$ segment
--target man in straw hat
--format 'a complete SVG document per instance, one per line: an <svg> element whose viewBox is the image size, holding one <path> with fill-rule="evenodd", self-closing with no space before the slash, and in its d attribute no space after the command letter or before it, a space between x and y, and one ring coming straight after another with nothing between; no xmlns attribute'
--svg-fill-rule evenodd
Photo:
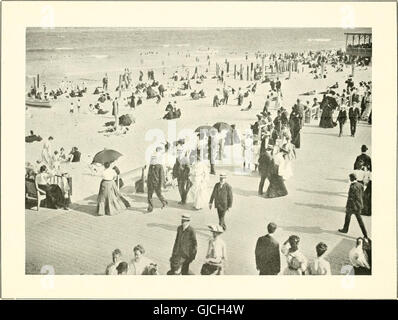
<svg viewBox="0 0 398 320"><path fill-rule="evenodd" d="M230 185L226 182L226 178L227 178L226 174L220 174L220 181L215 184L209 203L209 208L212 209L213 201L218 213L219 220L219 224L226 230L226 226L224 218L227 211L232 207L233 197L232 189Z"/></svg>
<svg viewBox="0 0 398 320"><path fill-rule="evenodd" d="M175 260L176 259L181 261L182 268L181 269L182 275L189 275L189 266L191 262L195 259L197 252L197 244L196 233L194 229L190 225L191 216L188 214L184 214L181 218L181 225L177 229L177 234L173 248L171 260Z"/></svg>

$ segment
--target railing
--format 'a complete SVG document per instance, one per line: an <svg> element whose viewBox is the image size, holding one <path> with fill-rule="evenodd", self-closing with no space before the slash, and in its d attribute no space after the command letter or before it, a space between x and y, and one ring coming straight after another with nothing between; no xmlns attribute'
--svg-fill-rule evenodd
<svg viewBox="0 0 398 320"><path fill-rule="evenodd" d="M372 55L372 48L367 48L351 47L347 47L346 52L349 55L351 55L365 57L371 57Z"/></svg>

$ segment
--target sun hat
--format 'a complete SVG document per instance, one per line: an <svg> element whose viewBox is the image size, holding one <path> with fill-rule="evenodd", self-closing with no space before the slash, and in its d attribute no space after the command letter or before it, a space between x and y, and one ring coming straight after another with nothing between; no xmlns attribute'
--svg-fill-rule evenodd
<svg viewBox="0 0 398 320"><path fill-rule="evenodd" d="M208 225L208 227L211 232L222 233L224 232L224 230L220 225L212 224L213 225Z"/></svg>

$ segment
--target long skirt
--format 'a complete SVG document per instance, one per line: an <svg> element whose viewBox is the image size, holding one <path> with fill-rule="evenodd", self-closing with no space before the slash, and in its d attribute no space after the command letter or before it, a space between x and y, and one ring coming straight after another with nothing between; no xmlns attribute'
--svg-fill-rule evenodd
<svg viewBox="0 0 398 320"><path fill-rule="evenodd" d="M285 196L288 194L284 181L282 177L275 173L269 177L270 184L265 194L266 199L267 198L273 198Z"/></svg>
<svg viewBox="0 0 398 320"><path fill-rule="evenodd" d="M293 132L292 137L292 143L295 147L297 149L301 148L300 147L300 139L301 141L300 134L300 130L296 130L298 131Z"/></svg>
<svg viewBox="0 0 398 320"><path fill-rule="evenodd" d="M188 197L193 199L193 205L195 209L200 209L205 208L208 203L208 201L210 197L207 190L207 186L205 182L198 181L194 181L189 191L189 193Z"/></svg>
<svg viewBox="0 0 398 320"><path fill-rule="evenodd" d="M320 121L319 126L323 128L332 128L336 126L337 125L333 120L333 112L327 109L324 109L322 112Z"/></svg>
<svg viewBox="0 0 398 320"><path fill-rule="evenodd" d="M130 206L127 200L123 198L116 186L115 182L113 181L102 180L100 186L99 192L97 200L97 214L101 216L104 215L115 215Z"/></svg>
<svg viewBox="0 0 398 320"><path fill-rule="evenodd" d="M40 184L38 187L46 192L46 207L49 208L55 209L64 208L68 206L69 204L69 199L65 199L64 194L61 189L57 184L43 185Z"/></svg>

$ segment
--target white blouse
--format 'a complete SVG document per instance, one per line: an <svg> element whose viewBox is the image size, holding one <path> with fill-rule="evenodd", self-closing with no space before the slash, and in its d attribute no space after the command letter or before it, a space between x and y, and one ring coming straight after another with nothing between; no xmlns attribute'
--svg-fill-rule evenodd
<svg viewBox="0 0 398 320"><path fill-rule="evenodd" d="M104 170L102 175L103 179L104 180L108 181L112 181L116 176L116 173L112 168L108 168Z"/></svg>
<svg viewBox="0 0 398 320"><path fill-rule="evenodd" d="M206 257L208 259L213 259L218 261L221 262L225 261L227 258L226 251L226 247L225 243L221 238L217 238L215 241L214 238L210 238L209 241L208 245L208 249Z"/></svg>

